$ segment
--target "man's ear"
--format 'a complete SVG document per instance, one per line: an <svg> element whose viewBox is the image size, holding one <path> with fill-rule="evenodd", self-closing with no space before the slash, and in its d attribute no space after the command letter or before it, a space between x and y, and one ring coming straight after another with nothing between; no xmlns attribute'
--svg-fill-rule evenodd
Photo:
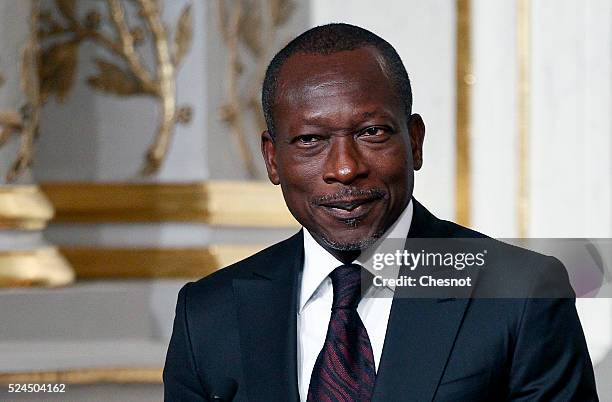
<svg viewBox="0 0 612 402"><path fill-rule="evenodd" d="M423 161L423 153L422 148L425 135L425 126L423 121L420 115L416 114L412 114L408 123L408 128L410 137L411 147L413 159L414 170L418 170L422 167Z"/></svg>
<svg viewBox="0 0 612 402"><path fill-rule="evenodd" d="M262 131L261 140L261 150L265 163L269 180L275 185L279 185L280 183L276 162L276 146L275 139L271 135L268 130Z"/></svg>

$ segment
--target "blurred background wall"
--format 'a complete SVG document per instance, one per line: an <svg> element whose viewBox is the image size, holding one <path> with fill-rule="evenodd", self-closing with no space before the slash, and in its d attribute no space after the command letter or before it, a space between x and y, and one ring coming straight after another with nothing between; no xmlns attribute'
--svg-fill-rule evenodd
<svg viewBox="0 0 612 402"><path fill-rule="evenodd" d="M171 329L176 292L184 282L207 274L293 233L298 227L287 212L278 189L267 183L257 141L263 126L259 102L261 80L267 63L281 46L308 27L331 22L347 22L366 27L389 41L399 52L413 81L414 111L422 115L427 127L423 169L416 175L415 196L437 215L501 238L611 238L612 229L612 2L605 0L386 0L376 6L365 0L156 0L44 0L24 1L0 0L0 285L0 357L0 382L68 382L69 397L81 400L161 400L161 369ZM612 398L612 307L604 286L597 298L580 298L577 303L594 363L602 401Z"/></svg>

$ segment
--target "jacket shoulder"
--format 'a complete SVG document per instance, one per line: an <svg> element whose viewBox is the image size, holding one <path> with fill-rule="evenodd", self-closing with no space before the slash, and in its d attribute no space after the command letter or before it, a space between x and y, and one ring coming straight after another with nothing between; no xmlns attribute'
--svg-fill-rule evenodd
<svg viewBox="0 0 612 402"><path fill-rule="evenodd" d="M271 269L290 254L295 252L296 249L302 245L302 232L300 231L289 238L268 247L242 260L220 269L209 275L189 284L189 296L193 298L199 296L210 298L220 297L224 294L228 296L232 289L232 284L234 279L251 279L256 272L265 271L269 268Z"/></svg>
<svg viewBox="0 0 612 402"><path fill-rule="evenodd" d="M574 292L571 286L566 268L557 258L539 253L520 246L507 243L490 237L484 234L447 220L438 219L419 203L415 211L419 233L424 233L427 237L457 239L464 239L459 248L464 246L472 251L486 251L486 265L480 269L478 276L478 291L492 297L498 296L515 298L531 297L540 298L553 297L570 298L574 297Z"/></svg>

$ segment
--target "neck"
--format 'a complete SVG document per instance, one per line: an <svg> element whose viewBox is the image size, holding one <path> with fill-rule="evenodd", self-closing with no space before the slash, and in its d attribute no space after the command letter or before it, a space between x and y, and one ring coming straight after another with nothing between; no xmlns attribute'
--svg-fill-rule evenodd
<svg viewBox="0 0 612 402"><path fill-rule="evenodd" d="M360 250L352 251L342 251L331 249L326 248L326 250L332 254L333 256L344 264L349 264L353 262L354 260L358 258L361 253L361 251Z"/></svg>
<svg viewBox="0 0 612 402"><path fill-rule="evenodd" d="M359 257L361 250L339 250L332 247L323 240L314 234L311 233L315 241L322 247L337 259L341 262L345 264L349 264Z"/></svg>

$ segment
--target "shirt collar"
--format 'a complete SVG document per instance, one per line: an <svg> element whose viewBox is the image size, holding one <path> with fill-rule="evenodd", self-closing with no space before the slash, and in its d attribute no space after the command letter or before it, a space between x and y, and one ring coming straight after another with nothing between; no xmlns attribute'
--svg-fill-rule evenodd
<svg viewBox="0 0 612 402"><path fill-rule="evenodd" d="M299 304L299 312L301 312L307 303L318 291L322 283L334 269L343 264L319 244L312 236L308 230L304 228L304 265L301 277L301 288ZM375 253L385 239L389 238L400 239L405 239L408 234L412 220L413 210L413 203L411 199L407 206L394 223L385 233L385 234L359 256L354 262L367 267L364 263Z"/></svg>

